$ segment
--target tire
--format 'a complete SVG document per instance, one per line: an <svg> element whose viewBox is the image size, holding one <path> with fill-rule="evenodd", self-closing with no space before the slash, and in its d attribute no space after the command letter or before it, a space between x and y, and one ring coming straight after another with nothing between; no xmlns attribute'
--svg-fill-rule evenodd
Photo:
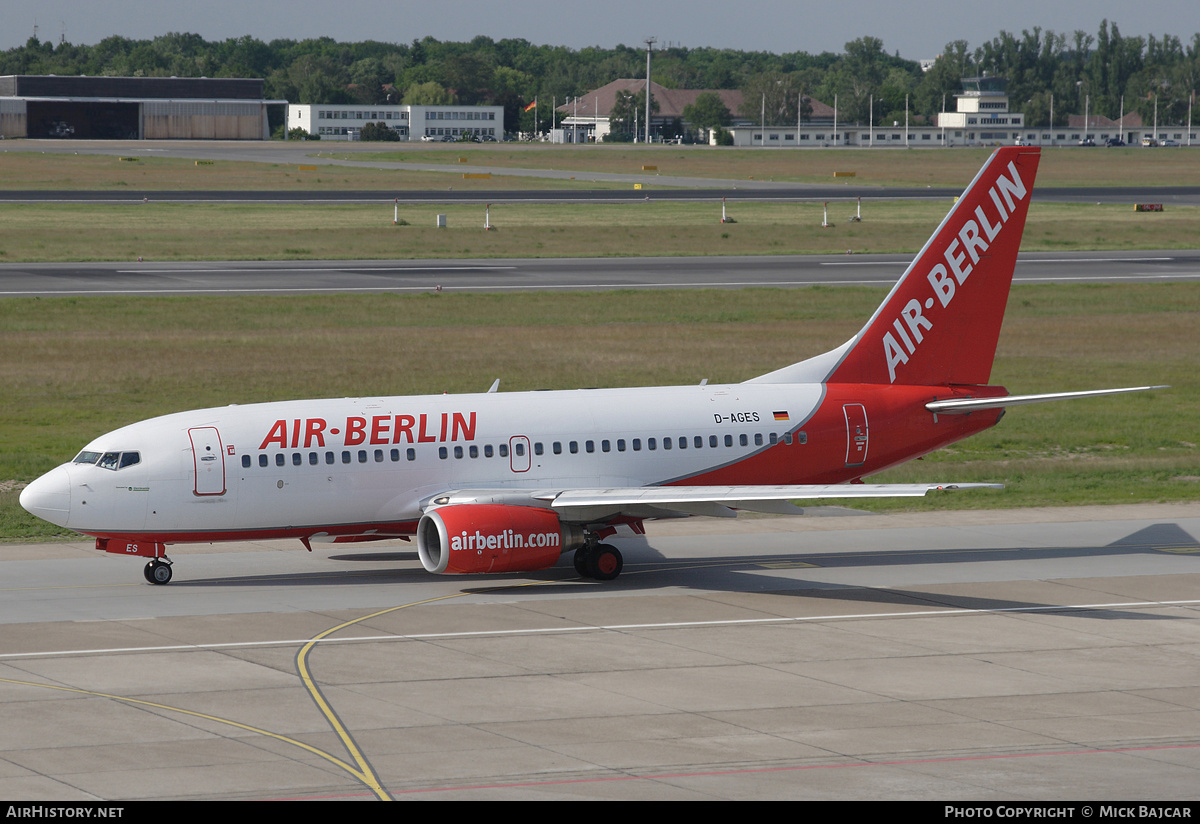
<svg viewBox="0 0 1200 824"><path fill-rule="evenodd" d="M620 552L613 546L599 543L589 555L587 564L589 577L602 581L614 580L620 575L623 568L623 558Z"/></svg>
<svg viewBox="0 0 1200 824"><path fill-rule="evenodd" d="M576 550L573 559L574 568L579 576L585 578L591 577L588 569L589 565L589 559L592 553L591 547L583 546Z"/></svg>
<svg viewBox="0 0 1200 824"><path fill-rule="evenodd" d="M152 582L157 585L166 585L172 580L172 570L170 565L159 561L155 561L150 571Z"/></svg>

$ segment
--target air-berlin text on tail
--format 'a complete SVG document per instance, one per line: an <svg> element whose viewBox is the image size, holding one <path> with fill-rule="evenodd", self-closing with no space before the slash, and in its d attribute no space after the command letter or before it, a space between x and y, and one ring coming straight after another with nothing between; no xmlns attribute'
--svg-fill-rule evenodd
<svg viewBox="0 0 1200 824"><path fill-rule="evenodd" d="M892 330L884 333L882 341L890 382L895 382L897 366L907 363L925 338L923 330L932 330L933 324L926 312L937 311L935 307L948 308L955 297L956 289L963 285L1022 200L1028 196L1028 189L1019 174L1014 162L1008 162L1009 178L1001 172L987 192L994 211L989 218L986 201L974 207L974 218L966 218L940 254L945 261L934 264L926 276L933 293L922 303L915 298L909 300L892 323ZM923 256L918 263L926 263L928 256Z"/></svg>
<svg viewBox="0 0 1200 824"><path fill-rule="evenodd" d="M283 419L275 421L258 449L263 450L273 445L282 448L302 448L325 447L327 435L330 441L329 446L336 445L339 435L343 446L396 444L401 443L431 443L475 440L476 412L467 413L453 412L364 416L348 416L343 427L332 426L323 418Z"/></svg>

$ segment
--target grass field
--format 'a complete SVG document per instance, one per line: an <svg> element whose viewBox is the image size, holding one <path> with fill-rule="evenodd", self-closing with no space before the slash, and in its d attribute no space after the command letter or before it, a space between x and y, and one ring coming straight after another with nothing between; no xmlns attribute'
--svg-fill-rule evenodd
<svg viewBox="0 0 1200 824"><path fill-rule="evenodd" d="M823 211L820 203L783 204L730 202L727 213L739 222L721 225L721 203L653 201L616 204L493 204L489 218L496 231L485 232L483 205L412 205L400 207L399 217L409 225L393 226L393 205L300 205L147 203L124 205L0 204L0 263L96 260L152 261L262 259L338 259L673 256L901 252L917 252L950 206L948 201L871 201L863 205L863 222L848 221L856 206L847 200L830 202L829 218L835 227L822 230ZM1136 213L1129 205L1035 204L1031 207L1023 245L1024 250L1133 249L1193 248L1196 244L1200 207L1171 206L1163 213ZM437 214L447 214L449 228L434 228Z"/></svg>
<svg viewBox="0 0 1200 824"><path fill-rule="evenodd" d="M115 196L140 197L148 191L320 191L365 190L395 191L458 188L482 192L522 189L603 189L611 186L582 179L577 181L515 176L463 180L463 169L430 172L380 169L368 166L319 165L313 170L301 170L300 165L315 165L307 158L295 163L262 163L226 161L199 164L190 159L140 156L130 161L107 155L77 155L24 151L9 148L0 151L0 190L94 190L111 192Z"/></svg>
<svg viewBox="0 0 1200 824"><path fill-rule="evenodd" d="M42 153L19 141L0 149L0 190L102 190L132 194L168 190L314 190L373 189L398 192L453 187L457 190L487 192L511 189L628 188L631 184L605 184L586 179L590 173L693 177L710 179L785 181L830 185L965 187L980 167L991 149L896 150L874 149L814 150L660 146L567 146L504 144L495 146L418 144L395 151L348 150L345 144L311 144L311 158L294 163L259 163L224 161L201 165L186 159L141 156L133 163L113 156ZM1169 186L1194 184L1200 177L1200 149L1113 149L1047 148L1042 150L1038 186ZM328 156L358 163L374 161L446 165L445 172L377 169L364 165L319 166L315 171L300 171L299 167ZM576 180L497 175L489 180L463 179L463 171L475 167L572 171ZM834 172L854 172L854 178L833 178ZM658 167L644 173L642 166Z"/></svg>
<svg viewBox="0 0 1200 824"><path fill-rule="evenodd" d="M834 347L855 332L885 294L883 289L814 287L806 289L575 294L265 297L8 299L0 303L0 381L8 392L0 414L0 481L26 481L76 453L89 439L126 423L186 408L295 398L483 391L497 377L503 390L739 381ZM1200 499L1196 420L1200 396L1195 354L1200 348L1200 284L1166 284L1150 286L1015 286L992 380L1018 393L1169 383L1173 389L1147 394L1017 408L994 430L886 474L886 480L989 480L1009 484L1003 492L960 495L914 506L976 507L1184 500ZM0 536L53 534L54 530L19 511L11 482L0 490Z"/></svg>
<svg viewBox="0 0 1200 824"><path fill-rule="evenodd" d="M878 149L758 149L722 147L642 146L451 146L439 150L417 149L371 152L341 152L332 144L321 153L344 159L458 165L461 157L468 165L626 174L640 174L644 165L656 166L651 175L741 180L785 181L828 185L837 182L873 186L934 186L965 187L993 149L892 150ZM1108 149L1064 147L1043 149L1038 180L1039 186L1158 186L1185 185L1200 177L1200 151L1189 149ZM854 172L853 179L834 178L834 172Z"/></svg>

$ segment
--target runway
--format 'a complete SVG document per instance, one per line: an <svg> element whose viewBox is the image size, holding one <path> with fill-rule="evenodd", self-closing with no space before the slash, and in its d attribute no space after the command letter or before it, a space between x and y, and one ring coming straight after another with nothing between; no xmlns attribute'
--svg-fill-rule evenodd
<svg viewBox="0 0 1200 824"><path fill-rule="evenodd" d="M513 291L772 287L859 285L891 287L912 261L909 255L816 255L802 256L681 257L677 258L467 259L446 260L117 263L0 264L0 297L117 295L396 293L440 291L507 292ZM1200 280L1200 251L1176 251L1029 253L1020 255L1013 278L1016 283L1052 283L1175 282Z"/></svg>
<svg viewBox="0 0 1200 824"><path fill-rule="evenodd" d="M1200 768L1200 504L1133 507L748 519L651 524L648 538L623 538L626 572L609 585L578 580L568 562L541 573L490 578L428 577L407 544L338 546L308 554L293 542L174 549L176 580L165 588L144 583L138 560L98 554L82 543L0 547L0 697L6 732L0 739L0 795L60 801L107 799L775 799L1165 800L1194 799Z"/></svg>

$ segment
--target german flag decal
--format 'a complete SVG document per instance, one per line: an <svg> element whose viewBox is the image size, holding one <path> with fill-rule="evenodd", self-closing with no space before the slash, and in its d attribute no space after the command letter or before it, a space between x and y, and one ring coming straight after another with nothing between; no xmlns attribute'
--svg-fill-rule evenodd
<svg viewBox="0 0 1200 824"><path fill-rule="evenodd" d="M774 411L773 415L775 421L786 421L790 418L787 411Z"/></svg>

